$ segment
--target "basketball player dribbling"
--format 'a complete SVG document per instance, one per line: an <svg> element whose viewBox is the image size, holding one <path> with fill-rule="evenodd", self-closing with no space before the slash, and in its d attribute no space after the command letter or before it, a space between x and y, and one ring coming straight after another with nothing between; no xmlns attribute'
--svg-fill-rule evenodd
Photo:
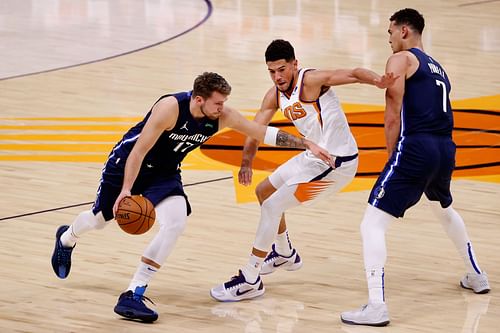
<svg viewBox="0 0 500 333"><path fill-rule="evenodd" d="M424 192L430 202L433 210L464 261L467 272L460 282L461 286L478 294L487 293L490 289L486 273L480 268L462 218L452 207L452 196L450 190L451 177L455 164L455 145L452 139L453 117L449 97L451 87L447 74L438 62L424 52L421 37L424 26L424 18L417 10L406 8L397 12L390 17L389 40L394 54L387 61L386 70L392 72L399 77L393 86L386 90L385 131L389 159L372 190L360 229L362 235L364 262L369 294L368 303L357 310L341 313L341 319L344 323L359 325L382 326L389 324L389 319L384 292L384 268L387 256L385 241L385 233L390 223L397 218L402 217L406 210L418 202Z"/></svg>
<svg viewBox="0 0 500 333"><path fill-rule="evenodd" d="M248 120L235 110L224 105L232 89L225 79L218 74L206 72L196 78L192 91L184 92L162 96L153 106L142 121L129 130L112 150L104 167L100 184L92 210L84 211L78 215L71 226L64 225L59 227L56 233L55 249L52 258L52 266L56 275L63 280L70 273L72 252L78 239L85 233L91 230L104 228L114 216L119 202L125 197L135 194L141 194L150 200L155 207L158 222L160 226L159 230L144 252L136 272L132 279L126 292L121 294L114 310L120 316L151 323L159 318L157 312L147 307L143 300L149 300L144 294L147 286L153 276L165 261L185 227L187 217L191 211L190 205L184 192L180 174L180 165L185 156L223 128L228 127L271 145L306 149L325 164L333 164L330 153L311 141L288 134L274 127L264 126Z"/></svg>
<svg viewBox="0 0 500 333"><path fill-rule="evenodd" d="M300 153L279 167L267 178L257 186L256 193L261 206L261 217L253 247L248 263L229 281L211 289L211 296L219 301L236 301L253 298L262 295L265 290L259 274L270 274L278 268L289 270L298 270L302 265L302 261L297 251L293 248L289 239L284 216L285 210L339 191L349 183L355 176L358 164L358 148L336 95L331 86L354 83L365 83L375 85L382 89L391 85L395 79L391 73L381 76L367 69L359 68L355 69L325 70L299 69L292 44L284 40L273 40L264 54L269 73L274 85L266 94L254 121L261 124L268 124L279 107L303 136L314 141L326 148L335 159L334 165L327 165L307 152ZM251 166L257 150L258 141L248 138L245 144L239 178L240 183L247 186L251 181Z"/></svg>

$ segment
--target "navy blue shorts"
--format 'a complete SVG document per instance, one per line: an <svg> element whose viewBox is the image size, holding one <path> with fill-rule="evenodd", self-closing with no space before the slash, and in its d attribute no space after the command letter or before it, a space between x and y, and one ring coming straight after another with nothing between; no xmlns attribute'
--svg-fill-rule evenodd
<svg viewBox="0 0 500 333"><path fill-rule="evenodd" d="M187 208L187 215L190 215L191 209L187 196L184 192L180 172L170 173L148 170L147 167L141 169L131 191L132 194L140 194L149 199L152 203L155 206L164 199L170 196L180 195L185 197ZM116 158L111 158L106 164L102 174L100 185L97 192L97 196L92 209L93 213L96 214L101 211L106 221L113 219L113 206L121 190L123 182L125 159L116 164Z"/></svg>
<svg viewBox="0 0 500 333"><path fill-rule="evenodd" d="M370 194L368 203L396 217L403 217L405 211L419 201L423 193L432 201L439 201L444 209L453 203L450 188L451 177L455 166L455 157L456 147L451 138L424 134L419 134L406 137L401 141L384 168Z"/></svg>

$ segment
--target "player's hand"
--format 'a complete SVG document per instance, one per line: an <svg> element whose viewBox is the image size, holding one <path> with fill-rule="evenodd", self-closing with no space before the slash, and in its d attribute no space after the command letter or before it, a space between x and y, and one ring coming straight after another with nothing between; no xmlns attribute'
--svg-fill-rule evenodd
<svg viewBox="0 0 500 333"><path fill-rule="evenodd" d="M334 168L334 160L331 154L325 149L319 146L313 142L308 140L306 140L306 145L307 149L313 153L316 157L320 159L330 166Z"/></svg>
<svg viewBox="0 0 500 333"><path fill-rule="evenodd" d="M400 76L393 76L395 75L391 72L383 75L378 79L374 79L374 85L381 89L384 89L389 87L393 85L394 83Z"/></svg>
<svg viewBox="0 0 500 333"><path fill-rule="evenodd" d="M116 212L118 208L118 206L122 199L126 197L130 197L131 195L131 194L130 190L122 190L116 200L113 206L113 216L116 216Z"/></svg>
<svg viewBox="0 0 500 333"><path fill-rule="evenodd" d="M251 185L253 172L251 166L248 164L242 163L238 175L238 180L241 185L247 186Z"/></svg>

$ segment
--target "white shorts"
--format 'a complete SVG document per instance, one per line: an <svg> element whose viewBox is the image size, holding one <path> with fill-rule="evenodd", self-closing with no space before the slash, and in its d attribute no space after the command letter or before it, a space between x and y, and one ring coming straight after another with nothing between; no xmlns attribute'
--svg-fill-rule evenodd
<svg viewBox="0 0 500 333"><path fill-rule="evenodd" d="M277 189L285 185L294 188L293 192L296 199L302 203L325 197L333 193L338 192L352 181L356 173L358 165L358 158L346 162L342 162L341 165L334 169L306 151L295 156L277 168L268 178L271 184Z"/></svg>

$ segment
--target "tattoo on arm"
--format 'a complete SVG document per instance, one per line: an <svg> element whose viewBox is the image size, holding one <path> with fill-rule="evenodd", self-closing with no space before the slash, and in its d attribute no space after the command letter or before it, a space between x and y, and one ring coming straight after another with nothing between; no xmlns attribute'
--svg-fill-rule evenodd
<svg viewBox="0 0 500 333"><path fill-rule="evenodd" d="M306 148L305 144L305 140L303 138L299 138L285 132L281 130L279 130L279 131L276 138L276 146L294 148L299 148L304 149Z"/></svg>

